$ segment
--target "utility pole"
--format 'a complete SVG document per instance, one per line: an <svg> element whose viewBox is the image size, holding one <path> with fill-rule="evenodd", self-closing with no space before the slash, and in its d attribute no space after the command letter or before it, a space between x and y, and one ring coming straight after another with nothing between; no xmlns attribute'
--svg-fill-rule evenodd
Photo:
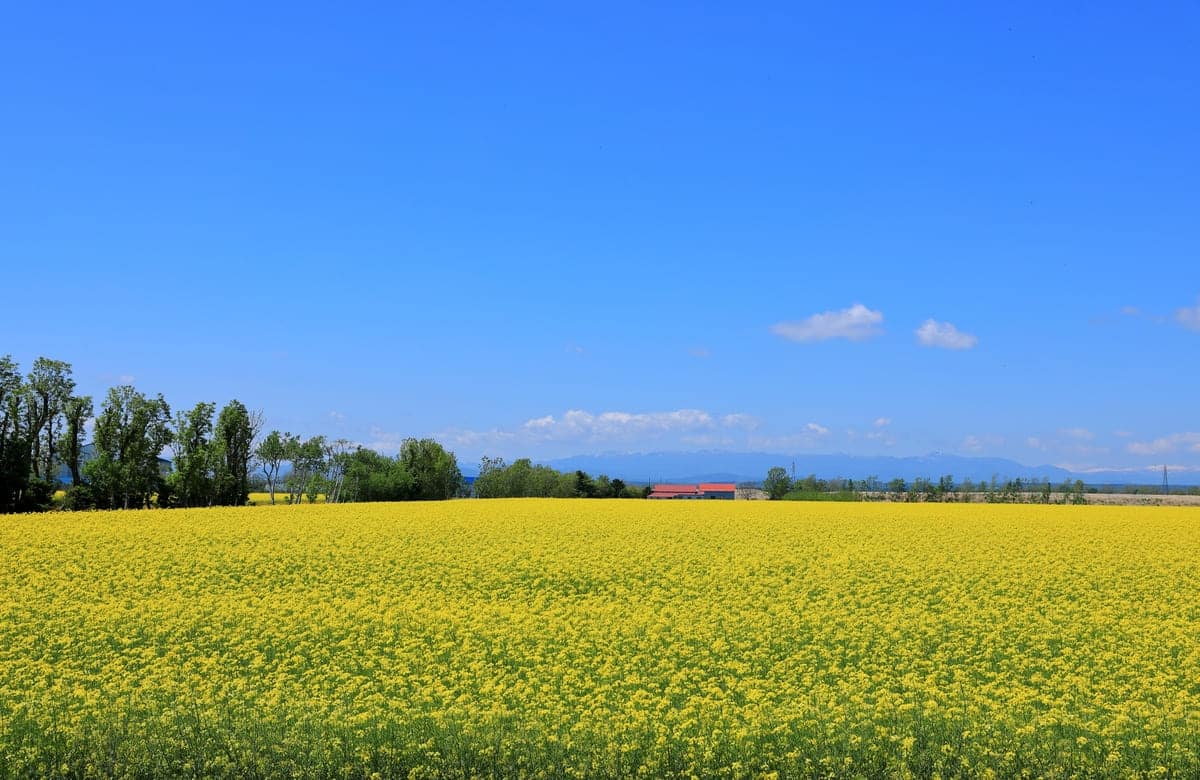
<svg viewBox="0 0 1200 780"><path fill-rule="evenodd" d="M1169 495L1168 470L1167 465L1165 463L1163 466L1162 495Z"/></svg>

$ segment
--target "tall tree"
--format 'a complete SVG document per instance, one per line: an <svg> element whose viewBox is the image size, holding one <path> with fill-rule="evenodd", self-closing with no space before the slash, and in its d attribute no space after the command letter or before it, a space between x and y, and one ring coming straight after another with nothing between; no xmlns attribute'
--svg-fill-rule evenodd
<svg viewBox="0 0 1200 780"><path fill-rule="evenodd" d="M22 506L30 474L30 446L25 434L24 404L27 399L24 382L18 366L8 355L0 358L0 513L17 511Z"/></svg>
<svg viewBox="0 0 1200 780"><path fill-rule="evenodd" d="M791 481L786 470L782 467L777 466L769 469L767 476L763 483L763 489L770 500L778 500L788 493L792 486Z"/></svg>
<svg viewBox="0 0 1200 780"><path fill-rule="evenodd" d="M481 459L478 475L473 484L473 493L480 498L493 498L504 497L506 493L504 482L507 465L502 457L491 458L485 455Z"/></svg>
<svg viewBox="0 0 1200 780"><path fill-rule="evenodd" d="M585 472L581 470L577 470L574 475L575 479L575 495L582 498L588 498L595 497L597 489L596 485L590 476Z"/></svg>
<svg viewBox="0 0 1200 780"><path fill-rule="evenodd" d="M261 415L249 412L240 401L233 400L222 409L217 421L214 438L221 455L221 467L218 473L217 498L216 503L222 505L245 505L248 500L251 461L254 441L261 426Z"/></svg>
<svg viewBox="0 0 1200 780"><path fill-rule="evenodd" d="M315 436L302 442L299 437L294 437L287 442L288 459L291 468L285 483L291 504L300 503L306 494L310 496L310 502L316 498L326 466L325 461L326 444L324 436Z"/></svg>
<svg viewBox="0 0 1200 780"><path fill-rule="evenodd" d="M111 508L129 508L133 506L149 506L152 496L164 486L164 477L158 456L172 440L170 408L161 395L150 399L127 384L109 389L96 421L95 438L96 457L84 466L84 474L92 481L98 503Z"/></svg>
<svg viewBox="0 0 1200 780"><path fill-rule="evenodd" d="M275 496L282 465L289 457L289 443L293 438L290 433L280 434L278 430L273 430L260 441L254 451L255 461L260 467L265 479L270 496L270 503L275 505Z"/></svg>
<svg viewBox="0 0 1200 780"><path fill-rule="evenodd" d="M398 459L388 457L366 448L357 448L348 455L344 473L344 484L339 497L341 501L398 501L412 499L414 482L412 477Z"/></svg>
<svg viewBox="0 0 1200 780"><path fill-rule="evenodd" d="M59 443L59 451L61 459L67 467L70 473L73 487L79 487L82 482L81 462L84 443L83 438L87 421L93 414L93 400L90 395L70 397L64 407L64 431Z"/></svg>
<svg viewBox="0 0 1200 780"><path fill-rule="evenodd" d="M462 481L462 477L454 454L444 449L439 443L432 439L409 439L403 442L397 458L414 480L414 498L418 500L443 500L453 498L459 491Z"/></svg>
<svg viewBox="0 0 1200 780"><path fill-rule="evenodd" d="M26 382L29 399L26 406L27 432L31 449L31 467L33 478L53 482L56 476L56 464L55 452L63 410L75 387L70 364L40 356L35 361Z"/></svg>
<svg viewBox="0 0 1200 780"><path fill-rule="evenodd" d="M342 493L345 483L346 470L350 462L350 457L356 448L349 440L341 438L326 446L325 451L325 458L326 472L324 481L326 490L326 503L340 503L343 499Z"/></svg>
<svg viewBox="0 0 1200 780"><path fill-rule="evenodd" d="M180 506L191 507L211 505L216 499L214 472L217 465L215 449L213 445L213 416L216 404L201 401L189 411L176 413L173 447L174 457L174 470L171 476L173 503Z"/></svg>

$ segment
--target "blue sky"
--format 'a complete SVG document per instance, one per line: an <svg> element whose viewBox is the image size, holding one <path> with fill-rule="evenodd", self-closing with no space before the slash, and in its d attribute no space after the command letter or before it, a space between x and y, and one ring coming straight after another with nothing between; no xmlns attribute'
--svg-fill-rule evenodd
<svg viewBox="0 0 1200 780"><path fill-rule="evenodd" d="M1068 11L1032 4L843 5L803 9L794 4L405 5L131 4L7 7L0 29L0 264L3 268L0 350L28 365L40 353L72 362L82 389L98 394L125 378L179 407L236 397L266 413L269 427L346 437L389 450L405 435L439 435L468 462L487 454L545 457L587 452L692 449L918 454L934 451L1010 456L1025 462L1115 468L1164 463L1200 469L1200 223L1200 94L1197 4L1100 4Z"/></svg>

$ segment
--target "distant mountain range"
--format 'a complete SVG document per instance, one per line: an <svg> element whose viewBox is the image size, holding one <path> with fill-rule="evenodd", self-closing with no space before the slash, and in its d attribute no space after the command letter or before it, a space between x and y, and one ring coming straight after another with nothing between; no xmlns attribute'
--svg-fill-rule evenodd
<svg viewBox="0 0 1200 780"><path fill-rule="evenodd" d="M1028 466L1005 458L969 457L936 453L923 456L904 457L833 454L791 456L776 453L711 451L692 452L614 453L582 455L544 461L549 466L564 471L582 470L594 475L602 473L631 482L644 482L761 481L771 467L781 466L791 471L794 460L797 477L813 474L824 479L839 477L858 480L873 476L885 482L898 477L909 481L917 477L935 479L944 475L952 475L956 481L970 479L977 482L989 480L994 476L1000 481L1017 478L1058 482L1080 479L1089 484L1159 484L1162 471L1151 467L1143 471L1108 471L1077 473L1052 465ZM1200 472L1170 474L1171 485L1200 485ZM474 469L464 468L464 472L473 473Z"/></svg>

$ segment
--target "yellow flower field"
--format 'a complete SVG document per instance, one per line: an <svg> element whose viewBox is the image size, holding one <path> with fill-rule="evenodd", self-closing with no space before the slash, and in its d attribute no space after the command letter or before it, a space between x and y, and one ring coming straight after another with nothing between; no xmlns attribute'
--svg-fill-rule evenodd
<svg viewBox="0 0 1200 780"><path fill-rule="evenodd" d="M317 505L0 517L0 776L520 777L794 777L1199 777L1200 773L1200 512L1192 509L989 505L509 500L421 504Z"/></svg>

